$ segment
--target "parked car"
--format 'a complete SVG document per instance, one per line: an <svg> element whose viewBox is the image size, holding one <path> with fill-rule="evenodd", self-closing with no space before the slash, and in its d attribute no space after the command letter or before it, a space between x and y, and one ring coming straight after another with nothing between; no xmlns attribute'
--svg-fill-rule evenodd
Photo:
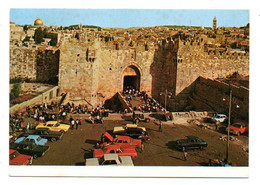
<svg viewBox="0 0 260 185"><path fill-rule="evenodd" d="M142 143L141 139L134 139L128 136L125 136L119 135L115 138L114 138L107 132L106 131L103 137L106 138L102 140L108 140L107 142L99 143L97 146L101 148L103 148L109 145L118 145L124 148L126 148L130 146L134 146L142 151L144 147Z"/></svg>
<svg viewBox="0 0 260 185"><path fill-rule="evenodd" d="M243 134L247 132L248 132L249 129L248 124L242 123L234 123L236 124L232 124L230 127L230 133L240 136L238 135ZM228 128L226 128L226 131L228 131Z"/></svg>
<svg viewBox="0 0 260 185"><path fill-rule="evenodd" d="M132 156L130 157L135 158L137 157L137 153L135 149L135 146L130 146L126 148L121 147L118 145L109 145L101 149L95 149L94 152L93 157L96 158L100 158L104 156L104 154L117 154L119 156Z"/></svg>
<svg viewBox="0 0 260 185"><path fill-rule="evenodd" d="M55 141L61 139L61 138L63 135L63 133L61 132L54 131L50 131L49 128L40 128L36 130L31 130L20 135L18 136L21 137L26 137L30 135L38 135L43 138L47 139L51 141Z"/></svg>
<svg viewBox="0 0 260 185"><path fill-rule="evenodd" d="M37 145L36 143L28 141L22 141L18 143L11 143L9 144L9 148L12 149L17 150L19 153L27 155L33 156L33 158L37 158L42 156L49 150L49 146L47 146Z"/></svg>
<svg viewBox="0 0 260 185"><path fill-rule="evenodd" d="M46 144L48 140L43 138L38 135L30 135L26 137L20 137L13 143L20 143L22 141L26 141L34 143L38 145L44 145Z"/></svg>
<svg viewBox="0 0 260 185"><path fill-rule="evenodd" d="M150 116L162 121L164 121L173 120L173 116L172 112L153 112L155 113L151 113Z"/></svg>
<svg viewBox="0 0 260 185"><path fill-rule="evenodd" d="M100 158L94 158L86 159L86 163L84 163L88 166L96 166L103 165L120 166L134 166L131 156L119 156L116 154L104 154L104 156Z"/></svg>
<svg viewBox="0 0 260 185"><path fill-rule="evenodd" d="M121 135L129 136L136 139L149 140L148 133L146 132L146 128L144 127L140 127L135 124L127 124L124 126L114 127L114 128L113 132L114 136Z"/></svg>
<svg viewBox="0 0 260 185"><path fill-rule="evenodd" d="M140 122L148 122L146 123L150 122L150 118L142 112L140 111L134 111L135 115L133 118L133 113L128 113L123 115L122 118L127 121L131 121L136 124L138 124Z"/></svg>
<svg viewBox="0 0 260 185"><path fill-rule="evenodd" d="M195 136L186 136L186 138L184 139L176 140L175 143L176 148L181 150L192 149L202 149L208 146L208 144L203 140Z"/></svg>
<svg viewBox="0 0 260 185"><path fill-rule="evenodd" d="M18 151L11 149L9 149L9 165L27 165L32 164L32 160L33 158L32 156L20 154Z"/></svg>
<svg viewBox="0 0 260 185"><path fill-rule="evenodd" d="M70 125L63 124L59 123L56 121L49 121L45 123L41 123L37 125L35 129L37 129L35 130L42 128L40 129L45 128L49 128L50 131L66 132L69 130L70 126Z"/></svg>
<svg viewBox="0 0 260 185"><path fill-rule="evenodd" d="M214 122L218 122L223 123L226 121L227 121L228 117L224 114L217 114L216 116L212 117L212 121Z"/></svg>

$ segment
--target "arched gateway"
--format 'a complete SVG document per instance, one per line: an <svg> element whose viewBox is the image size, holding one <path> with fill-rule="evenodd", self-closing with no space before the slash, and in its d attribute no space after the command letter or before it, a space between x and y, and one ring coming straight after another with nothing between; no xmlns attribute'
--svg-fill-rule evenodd
<svg viewBox="0 0 260 185"><path fill-rule="evenodd" d="M122 80L123 90L126 90L128 88L132 88L140 90L140 73L139 69L135 66L133 65L129 65L131 66L126 67L123 72L122 76Z"/></svg>

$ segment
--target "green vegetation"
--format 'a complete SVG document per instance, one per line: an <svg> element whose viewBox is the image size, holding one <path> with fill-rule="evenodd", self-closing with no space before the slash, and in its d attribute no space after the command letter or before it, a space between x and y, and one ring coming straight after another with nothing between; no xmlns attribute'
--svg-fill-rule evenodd
<svg viewBox="0 0 260 185"><path fill-rule="evenodd" d="M39 27L39 29L38 27L35 31L34 37L34 41L38 44L41 44L39 43L43 42L43 38L45 37L46 33L46 29L42 30L43 29Z"/></svg>
<svg viewBox="0 0 260 185"><path fill-rule="evenodd" d="M25 82L29 83L30 82L36 82L32 80L31 80L28 78L12 78L14 79L10 79L10 84L13 84Z"/></svg>
<svg viewBox="0 0 260 185"><path fill-rule="evenodd" d="M21 78L12 78L14 79L10 79L10 84L20 83L24 80Z"/></svg>
<svg viewBox="0 0 260 185"><path fill-rule="evenodd" d="M43 29L39 27L39 29L38 27L35 31L34 38L34 42L35 40L36 44L39 44L44 41L43 38L49 38L51 39L50 44L52 46L56 46L57 44L57 36L50 34L47 33L47 29L45 27L44 31Z"/></svg>
<svg viewBox="0 0 260 185"><path fill-rule="evenodd" d="M22 92L21 87L22 83L20 81L19 83L15 83L12 89L11 88L10 96L10 100L12 100L18 97L21 92Z"/></svg>

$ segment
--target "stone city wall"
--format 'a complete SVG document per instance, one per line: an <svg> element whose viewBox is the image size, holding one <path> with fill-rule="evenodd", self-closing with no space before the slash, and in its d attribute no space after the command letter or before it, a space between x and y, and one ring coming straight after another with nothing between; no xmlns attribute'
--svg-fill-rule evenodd
<svg viewBox="0 0 260 185"><path fill-rule="evenodd" d="M249 89L243 87L233 86L234 85L229 86L228 84L218 81L204 78L200 76L195 82L194 88L191 94L191 105L195 110L202 111L208 110L206 111L214 111L228 115L229 109L230 89L232 89L232 112L231 117L239 118L244 120L248 120L249 116Z"/></svg>
<svg viewBox="0 0 260 185"><path fill-rule="evenodd" d="M38 51L34 49L30 48L25 48L13 46L11 47L10 48L10 60L9 64L10 68L10 79L17 78L27 78L32 80L36 80L36 72L37 66L36 62L37 56Z"/></svg>
<svg viewBox="0 0 260 185"><path fill-rule="evenodd" d="M39 49L37 54L37 58L36 63L37 63L36 76L37 82L46 83L58 83L59 64L60 51L59 50Z"/></svg>
<svg viewBox="0 0 260 185"><path fill-rule="evenodd" d="M235 73L233 72L237 72L240 74L245 76L249 75L249 57L248 53L233 53L226 51L222 53L206 52L204 50L204 45L199 42L193 42L193 45L190 45L190 42L185 43L187 44L180 43L180 47L178 53L177 77L176 92L177 94L182 92L183 89L191 84L195 80L200 76L207 78L213 79L226 77L226 76Z"/></svg>

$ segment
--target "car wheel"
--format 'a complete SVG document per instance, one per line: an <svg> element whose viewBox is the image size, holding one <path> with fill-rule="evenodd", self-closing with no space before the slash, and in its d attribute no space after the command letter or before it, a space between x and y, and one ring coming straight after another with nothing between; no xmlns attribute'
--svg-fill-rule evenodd
<svg viewBox="0 0 260 185"><path fill-rule="evenodd" d="M61 133L64 133L64 130L60 130Z"/></svg>
<svg viewBox="0 0 260 185"><path fill-rule="evenodd" d="M149 117L148 119L147 117L146 122L149 123L150 121Z"/></svg>
<svg viewBox="0 0 260 185"><path fill-rule="evenodd" d="M52 143L53 142L56 141L56 138L51 138Z"/></svg>
<svg viewBox="0 0 260 185"><path fill-rule="evenodd" d="M39 157L38 154L34 154L33 157L35 159L37 159Z"/></svg>

